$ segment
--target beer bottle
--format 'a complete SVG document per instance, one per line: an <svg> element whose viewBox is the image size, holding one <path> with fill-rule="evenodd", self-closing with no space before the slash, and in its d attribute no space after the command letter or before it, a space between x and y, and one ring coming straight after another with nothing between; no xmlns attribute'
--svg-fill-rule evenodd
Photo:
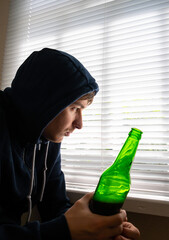
<svg viewBox="0 0 169 240"><path fill-rule="evenodd" d="M90 209L94 213L102 215L112 215L118 213L124 202L130 189L130 171L131 165L135 155L142 133L139 129L132 128L128 135L128 136L113 165L112 165L106 170L105 170L101 176L95 191L94 195L89 204Z"/></svg>

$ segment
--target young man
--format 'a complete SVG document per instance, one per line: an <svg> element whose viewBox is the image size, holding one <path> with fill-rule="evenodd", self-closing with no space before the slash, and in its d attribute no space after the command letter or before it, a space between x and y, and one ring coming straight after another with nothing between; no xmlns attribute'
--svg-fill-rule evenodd
<svg viewBox="0 0 169 240"><path fill-rule="evenodd" d="M69 54L59 51L51 49L41 49L43 50L32 53L21 66L18 70L11 86L0 92L0 189L1 193L0 202L0 239L6 240L10 240L16 237L17 240L35 239L38 240L59 239L70 240L105 239L128 240L132 239L137 240L139 237L139 231L130 223L126 222L126 214L124 210L113 216L101 216L91 213L88 206L93 193L87 194L81 199L75 203L72 207L66 195L64 175L61 169L60 147L63 136L68 136L77 128L82 128L82 111L91 103L94 96L98 91L98 86L94 79L79 61ZM37 221L30 222L31 212L32 208L36 203L41 217L41 222ZM21 215L28 210L28 222L23 226L20 225L21 221Z"/></svg>

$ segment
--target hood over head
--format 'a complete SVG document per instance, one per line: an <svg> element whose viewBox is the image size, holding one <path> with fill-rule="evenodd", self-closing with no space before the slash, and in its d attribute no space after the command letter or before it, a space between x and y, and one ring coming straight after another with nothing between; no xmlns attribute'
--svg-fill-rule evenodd
<svg viewBox="0 0 169 240"><path fill-rule="evenodd" d="M37 142L47 124L69 105L84 95L93 91L98 92L98 86L95 80L81 63L74 57L64 52L47 48L32 53L19 68L13 81L10 87L4 90L5 95L12 106L14 115L13 117L14 122L17 126L17 129L24 138L24 142Z"/></svg>

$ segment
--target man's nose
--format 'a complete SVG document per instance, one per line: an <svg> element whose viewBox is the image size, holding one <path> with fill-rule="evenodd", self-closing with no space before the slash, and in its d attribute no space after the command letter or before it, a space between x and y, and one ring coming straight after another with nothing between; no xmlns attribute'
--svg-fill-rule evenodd
<svg viewBox="0 0 169 240"><path fill-rule="evenodd" d="M75 128L80 129L83 127L82 113L81 110L76 117L76 118L73 125L74 125Z"/></svg>

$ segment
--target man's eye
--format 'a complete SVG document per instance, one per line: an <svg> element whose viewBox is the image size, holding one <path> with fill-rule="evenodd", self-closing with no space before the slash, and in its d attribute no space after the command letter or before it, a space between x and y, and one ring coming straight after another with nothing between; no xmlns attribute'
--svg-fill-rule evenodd
<svg viewBox="0 0 169 240"><path fill-rule="evenodd" d="M72 108L73 111L77 111L79 109L76 107L72 107Z"/></svg>

